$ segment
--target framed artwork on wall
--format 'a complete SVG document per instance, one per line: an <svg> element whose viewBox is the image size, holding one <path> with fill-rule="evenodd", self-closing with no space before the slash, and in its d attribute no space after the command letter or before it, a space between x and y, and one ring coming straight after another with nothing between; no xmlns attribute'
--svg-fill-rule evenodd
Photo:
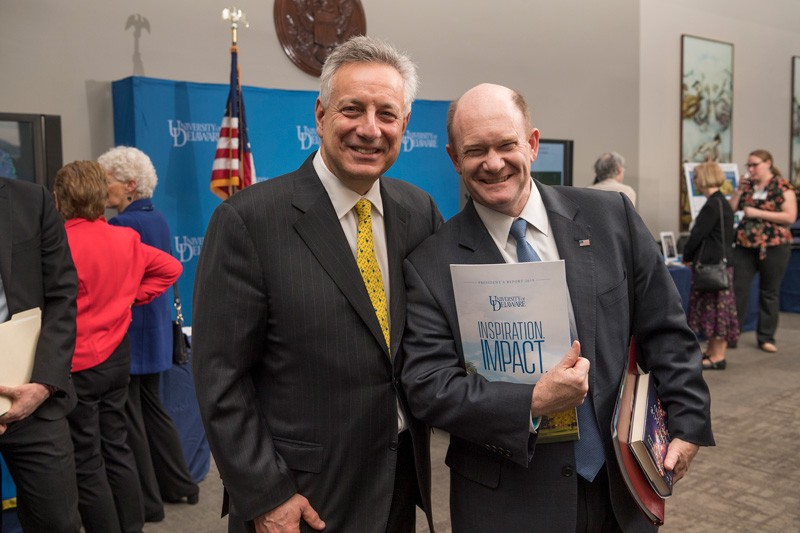
<svg viewBox="0 0 800 533"><path fill-rule="evenodd" d="M711 160L719 162L732 162L733 62L733 44L682 34L681 54L681 163L702 162ZM691 220L691 210L684 176L680 181L680 230L686 230Z"/></svg>
<svg viewBox="0 0 800 533"><path fill-rule="evenodd" d="M791 136L790 153L791 163L790 168L791 170L789 180L796 186L800 185L800 56L794 56L792 59L792 85Z"/></svg>

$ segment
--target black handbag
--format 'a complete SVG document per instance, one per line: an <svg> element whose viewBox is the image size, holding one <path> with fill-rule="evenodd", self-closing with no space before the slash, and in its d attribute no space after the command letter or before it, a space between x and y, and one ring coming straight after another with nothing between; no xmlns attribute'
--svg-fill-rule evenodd
<svg viewBox="0 0 800 533"><path fill-rule="evenodd" d="M189 356L190 346L188 338L183 332L183 322L182 309L178 289L177 281L173 286L174 294L174 300L173 305L176 312L176 317L172 322L173 349L172 354L173 364L178 365L186 365L189 361Z"/></svg>
<svg viewBox="0 0 800 533"><path fill-rule="evenodd" d="M693 271L693 288L702 292L715 292L729 289L729 282L727 270L727 262L725 241L724 218L721 202L718 198L720 202L720 224L722 239L722 250L723 248L722 260L718 263L701 264L699 260L694 262ZM706 243L704 241L698 254L698 258L702 256L702 252Z"/></svg>

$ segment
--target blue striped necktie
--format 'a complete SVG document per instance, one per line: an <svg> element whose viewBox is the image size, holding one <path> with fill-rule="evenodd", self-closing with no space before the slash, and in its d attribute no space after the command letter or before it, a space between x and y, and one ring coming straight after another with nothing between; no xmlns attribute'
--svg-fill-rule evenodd
<svg viewBox="0 0 800 533"><path fill-rule="evenodd" d="M580 439L575 442L576 469L579 475L589 481L593 481L605 461L600 431L594 413L593 403L591 395L587 394L585 400L577 409L577 413L580 435ZM518 262L536 262L542 259L526 239L527 222L521 218L516 220L512 223L510 234L516 240ZM570 343L573 341L571 333Z"/></svg>

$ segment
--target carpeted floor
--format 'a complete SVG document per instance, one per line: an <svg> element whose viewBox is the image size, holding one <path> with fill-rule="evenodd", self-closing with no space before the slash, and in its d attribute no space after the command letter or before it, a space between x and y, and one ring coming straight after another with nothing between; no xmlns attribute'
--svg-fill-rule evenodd
<svg viewBox="0 0 800 533"><path fill-rule="evenodd" d="M688 476L676 486L674 496L667 502L665 533L683 533L720 531L763 532L800 531L800 455L795 447L800 441L800 411L795 404L800 398L800 314L783 313L777 339L780 352L771 355L757 350L754 333L743 334L737 349L728 351L728 366L726 370L705 372L712 394L712 415L717 447L701 450L694 462ZM214 464L201 487L200 505L167 505L165 521L145 526L146 533L206 533L226 531L226 520L219 518L222 489ZM433 439L433 492L435 525L439 533L450 532L448 510L449 472L443 461L448 439L445 433L436 430ZM418 531L428 531L423 517L418 514Z"/></svg>

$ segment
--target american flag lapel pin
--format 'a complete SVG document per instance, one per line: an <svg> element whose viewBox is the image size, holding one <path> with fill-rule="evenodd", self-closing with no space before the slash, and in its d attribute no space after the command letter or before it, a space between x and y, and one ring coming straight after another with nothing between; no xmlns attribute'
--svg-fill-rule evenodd
<svg viewBox="0 0 800 533"><path fill-rule="evenodd" d="M590 240L588 239L582 239L578 240L579 247L585 247L590 246Z"/></svg>

